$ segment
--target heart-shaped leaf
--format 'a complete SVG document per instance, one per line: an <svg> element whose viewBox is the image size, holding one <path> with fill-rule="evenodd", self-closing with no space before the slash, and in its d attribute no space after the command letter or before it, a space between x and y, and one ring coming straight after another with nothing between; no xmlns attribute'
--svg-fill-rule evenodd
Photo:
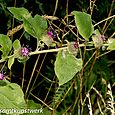
<svg viewBox="0 0 115 115"><path fill-rule="evenodd" d="M66 83L74 77L76 73L80 71L82 67L82 61L81 57L80 59L77 58L73 55L68 52L69 51L60 50L57 55L57 57L55 63L55 72L59 80L59 85L62 85Z"/></svg>
<svg viewBox="0 0 115 115"><path fill-rule="evenodd" d="M9 109L13 108L18 109L25 108L25 110L27 106L25 100L24 99L24 95L21 88L20 87L20 86L14 83L9 83L4 86L0 86L0 108L3 109Z"/></svg>
<svg viewBox="0 0 115 115"><path fill-rule="evenodd" d="M90 15L84 12L76 11L71 12L74 14L75 22L76 25L78 29L79 33L85 40L89 40L89 38L92 34L94 30L94 28L92 24L92 20Z"/></svg>
<svg viewBox="0 0 115 115"><path fill-rule="evenodd" d="M38 15L34 15L36 16L33 18L32 17L27 20L24 20L24 28L26 32L27 32L34 37L38 39L40 39L43 33L44 33L48 26L47 25L47 21L42 17Z"/></svg>

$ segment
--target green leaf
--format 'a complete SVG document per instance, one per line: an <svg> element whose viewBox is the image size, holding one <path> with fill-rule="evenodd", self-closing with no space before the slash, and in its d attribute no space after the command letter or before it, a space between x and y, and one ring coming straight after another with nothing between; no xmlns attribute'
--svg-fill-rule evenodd
<svg viewBox="0 0 115 115"><path fill-rule="evenodd" d="M43 110L41 105L36 103L32 100L28 100L27 103L27 109L33 110L37 110L39 111L35 111L38 113L33 112L35 113L25 113L22 115L32 115L30 114L35 115L37 115L42 114ZM40 114L40 112L41 112L41 113Z"/></svg>
<svg viewBox="0 0 115 115"><path fill-rule="evenodd" d="M14 83L8 83L8 84L4 86L0 86L0 109L9 109L13 108L18 109L26 108L27 107L26 103L24 99L24 95L19 85L18 85Z"/></svg>
<svg viewBox="0 0 115 115"><path fill-rule="evenodd" d="M27 18L31 17L31 15L28 11L28 10L23 7L18 8L14 7L8 7L8 10L12 13L14 17L20 21L23 21L23 19L29 19Z"/></svg>
<svg viewBox="0 0 115 115"><path fill-rule="evenodd" d="M17 58L18 62L23 63L23 64L30 58L28 57L20 56L18 57Z"/></svg>
<svg viewBox="0 0 115 115"><path fill-rule="evenodd" d="M10 70L14 62L14 58L15 60L14 56L10 58L9 58L8 63L8 67Z"/></svg>
<svg viewBox="0 0 115 115"><path fill-rule="evenodd" d="M74 16L76 25L78 29L79 33L85 40L89 40L89 38L92 34L94 30L94 28L92 24L92 20L90 15L84 12L77 11L73 11Z"/></svg>
<svg viewBox="0 0 115 115"><path fill-rule="evenodd" d="M0 34L0 49L2 52L2 58L6 58L8 55L12 47L12 42L8 36L6 35Z"/></svg>
<svg viewBox="0 0 115 115"><path fill-rule="evenodd" d="M82 67L82 59L78 59L73 55L67 52L68 51L60 50L57 55L57 57L55 63L55 72L59 80L59 85L62 85L66 83L74 77L76 73L80 71Z"/></svg>
<svg viewBox="0 0 115 115"><path fill-rule="evenodd" d="M25 113L22 115L42 115L40 114L47 115L51 115L50 109L49 111L47 108L43 108L41 105L36 103L32 100L28 100L27 103L27 108L31 110L38 110L33 113ZM36 112L36 113L35 114L35 112Z"/></svg>
<svg viewBox="0 0 115 115"><path fill-rule="evenodd" d="M47 109L49 108L44 108L43 110L43 114L46 115L51 115L51 110Z"/></svg>
<svg viewBox="0 0 115 115"><path fill-rule="evenodd" d="M28 100L27 103L27 108L32 109L39 109L43 107L41 105L36 103L32 100Z"/></svg>
<svg viewBox="0 0 115 115"><path fill-rule="evenodd" d="M34 37L38 39L40 39L43 34L46 30L48 26L47 25L47 21L42 17L38 15L34 15L36 16L33 18L29 18L28 20L24 20L24 28L26 32L27 32Z"/></svg>
<svg viewBox="0 0 115 115"><path fill-rule="evenodd" d="M5 80L0 80L0 87L3 86L5 86L10 83L9 81Z"/></svg>
<svg viewBox="0 0 115 115"><path fill-rule="evenodd" d="M13 42L13 46L14 50L18 50L21 49L21 45L19 40L17 39Z"/></svg>
<svg viewBox="0 0 115 115"><path fill-rule="evenodd" d="M21 57L20 53L21 45L19 40L17 38L13 43L14 55L15 58L17 58Z"/></svg>
<svg viewBox="0 0 115 115"><path fill-rule="evenodd" d="M107 50L115 50L115 40L112 40L112 42L110 42L108 47Z"/></svg>

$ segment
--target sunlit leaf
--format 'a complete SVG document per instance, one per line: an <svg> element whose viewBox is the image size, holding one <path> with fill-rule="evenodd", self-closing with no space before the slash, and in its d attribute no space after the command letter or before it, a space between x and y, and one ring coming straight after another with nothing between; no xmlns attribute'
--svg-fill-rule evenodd
<svg viewBox="0 0 115 115"><path fill-rule="evenodd" d="M44 113L44 111L42 110L44 110L40 104L36 103L32 100L28 100L27 103L27 108L33 110L39 110L35 112L37 113L33 112L35 113L25 113L22 115L32 115L30 114L35 115L39 115Z"/></svg>
<svg viewBox="0 0 115 115"><path fill-rule="evenodd" d="M12 42L8 36L1 34L0 35L0 49L2 52L2 58L6 58L8 55L12 47Z"/></svg>
<svg viewBox="0 0 115 115"><path fill-rule="evenodd" d="M109 45L107 49L110 50L115 50L115 40L112 40L112 41Z"/></svg>
<svg viewBox="0 0 115 115"><path fill-rule="evenodd" d="M13 43L14 55L15 58L17 58L21 57L20 54L21 45L19 40L17 38Z"/></svg>
<svg viewBox="0 0 115 115"><path fill-rule="evenodd" d="M20 21L23 21L23 19L29 19L27 18L31 17L31 15L28 11L28 10L23 7L18 8L14 7L8 7L8 10L12 13L14 17Z"/></svg>
<svg viewBox="0 0 115 115"><path fill-rule="evenodd" d="M36 109L34 108L41 108L41 105L36 103L32 100L28 100L27 103L27 107L32 109L32 108Z"/></svg>
<svg viewBox="0 0 115 115"><path fill-rule="evenodd" d="M9 81L5 80L0 80L0 87L3 86L5 86L10 83Z"/></svg>
<svg viewBox="0 0 115 115"><path fill-rule="evenodd" d="M13 42L13 46L14 50L19 50L21 47L20 41L17 39Z"/></svg>
<svg viewBox="0 0 115 115"><path fill-rule="evenodd" d="M34 18L29 18L28 20L24 20L24 27L25 31L34 37L38 39L40 39L43 34L46 30L48 26L47 25L47 21L41 16L37 15L36 14Z"/></svg>
<svg viewBox="0 0 115 115"><path fill-rule="evenodd" d="M0 108L3 109L15 108L16 109L26 108L26 103L24 99L24 95L21 88L20 87L20 86L14 83L9 83L4 86L0 86Z"/></svg>
<svg viewBox="0 0 115 115"><path fill-rule="evenodd" d="M38 110L33 113L25 113L22 115L32 115L30 114L35 115L42 115L40 114L47 115L51 115L51 111L46 108L43 108L40 104L36 103L32 100L28 100L27 103L27 108L31 110Z"/></svg>
<svg viewBox="0 0 115 115"><path fill-rule="evenodd" d="M55 64L55 72L59 80L59 85L62 85L66 83L74 77L76 73L80 71L82 67L82 60L81 58L79 59L75 57L75 56L71 54L67 51L60 50L57 55L56 61Z"/></svg>
<svg viewBox="0 0 115 115"><path fill-rule="evenodd" d="M89 40L89 38L92 34L92 33L94 30L94 28L92 24L92 20L90 15L84 12L77 11L73 11L74 16L75 20L75 23L78 29L79 33L85 40Z"/></svg>

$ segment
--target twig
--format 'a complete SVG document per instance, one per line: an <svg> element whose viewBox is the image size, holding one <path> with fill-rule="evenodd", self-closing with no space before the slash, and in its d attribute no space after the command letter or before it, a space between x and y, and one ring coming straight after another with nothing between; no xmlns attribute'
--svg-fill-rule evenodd
<svg viewBox="0 0 115 115"><path fill-rule="evenodd" d="M112 51L108 51L96 57L97 59L111 52Z"/></svg>
<svg viewBox="0 0 115 115"><path fill-rule="evenodd" d="M107 108L106 106L107 110L110 110L111 114L112 115L114 115L115 111L114 113L114 104L113 106L114 99L112 93L110 82L107 87L108 87L108 90L106 94L107 96L108 94L109 98L107 101Z"/></svg>
<svg viewBox="0 0 115 115"><path fill-rule="evenodd" d="M85 96L87 96L89 103L87 106L88 106L89 111L89 115L93 115L91 102L89 93Z"/></svg>
<svg viewBox="0 0 115 115"><path fill-rule="evenodd" d="M56 83L56 81L53 81L48 78L41 73L39 74L46 80L52 83ZM38 70L35 71L40 72Z"/></svg>
<svg viewBox="0 0 115 115"><path fill-rule="evenodd" d="M105 108L106 106L106 104L102 96L99 92L95 87L92 87L93 90L98 94L102 101L104 105Z"/></svg>
<svg viewBox="0 0 115 115"><path fill-rule="evenodd" d="M108 20L106 20L104 25L102 29L103 33L104 34L107 29L106 27ZM108 17L110 17L114 3L114 0L113 0L109 11Z"/></svg>
<svg viewBox="0 0 115 115"><path fill-rule="evenodd" d="M69 0L67 0L66 6L66 10L67 20L66 18L67 21L67 25L68 23L68 8Z"/></svg>
<svg viewBox="0 0 115 115"><path fill-rule="evenodd" d="M98 98L97 99L97 103L100 111L102 115L104 115L104 113L102 111Z"/></svg>
<svg viewBox="0 0 115 115"><path fill-rule="evenodd" d="M58 7L58 0L56 0L55 8L53 13L53 17L54 16Z"/></svg>
<svg viewBox="0 0 115 115"><path fill-rule="evenodd" d="M112 16L111 16L103 20L102 20L94 25L94 27L105 21L115 17L115 15L114 15Z"/></svg>
<svg viewBox="0 0 115 115"><path fill-rule="evenodd" d="M84 69L90 61L94 56L96 52L96 50L89 59L85 64L83 67Z"/></svg>
<svg viewBox="0 0 115 115"><path fill-rule="evenodd" d="M43 58L40 66L37 74L34 80L32 85L28 94L28 98L29 96L29 95L33 88L35 84L39 74L40 74L41 69L46 57L47 53L46 53Z"/></svg>
<svg viewBox="0 0 115 115"><path fill-rule="evenodd" d="M92 15L95 4L96 0L92 1L93 0L90 0L90 9L91 15Z"/></svg>
<svg viewBox="0 0 115 115"><path fill-rule="evenodd" d="M48 105L45 103L40 99L31 93L30 92L31 95L43 104L47 107L52 111L53 111L53 108L52 108Z"/></svg>
<svg viewBox="0 0 115 115"><path fill-rule="evenodd" d="M71 109L72 105L70 105L62 115L64 115Z"/></svg>
<svg viewBox="0 0 115 115"><path fill-rule="evenodd" d="M31 75L31 76L29 80L29 82L26 89L25 96L26 97L31 83L33 77L37 64L40 57L40 55L38 55L38 56L33 69Z"/></svg>
<svg viewBox="0 0 115 115"><path fill-rule="evenodd" d="M92 85L88 91L86 95L84 100L83 101L81 110L81 114L83 114L83 107L85 103L87 98L87 94L89 94L91 90L95 83L95 80Z"/></svg>

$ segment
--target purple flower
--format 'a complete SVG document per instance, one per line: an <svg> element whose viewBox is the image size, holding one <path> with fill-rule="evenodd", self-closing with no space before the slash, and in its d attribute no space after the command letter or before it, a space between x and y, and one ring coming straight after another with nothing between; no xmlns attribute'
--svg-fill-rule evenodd
<svg viewBox="0 0 115 115"><path fill-rule="evenodd" d="M51 31L49 31L47 32L48 36L52 38L53 34L53 32Z"/></svg>
<svg viewBox="0 0 115 115"><path fill-rule="evenodd" d="M30 49L27 47L22 47L21 50L21 55L25 57L28 57L30 52Z"/></svg>
<svg viewBox="0 0 115 115"><path fill-rule="evenodd" d="M47 30L47 34L53 41L57 41L57 35L55 31L51 28L49 28L48 32Z"/></svg>
<svg viewBox="0 0 115 115"><path fill-rule="evenodd" d="M4 73L2 72L0 72L0 80L3 80L4 78Z"/></svg>

